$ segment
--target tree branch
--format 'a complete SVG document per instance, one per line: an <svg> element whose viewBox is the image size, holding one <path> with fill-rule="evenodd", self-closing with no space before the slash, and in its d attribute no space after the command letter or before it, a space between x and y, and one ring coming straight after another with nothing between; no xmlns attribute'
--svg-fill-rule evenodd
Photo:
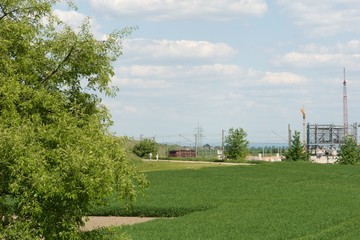
<svg viewBox="0 0 360 240"><path fill-rule="evenodd" d="M1 11L3 14L4 15L0 16L0 20L1 20L9 14L10 13L6 13L4 10L4 8L1 4L0 7Z"/></svg>
<svg viewBox="0 0 360 240"><path fill-rule="evenodd" d="M5 11L3 6L1 4L0 7L2 11L3 15L1 16L0 17L0 21L4 18L9 15L17 12L18 11L23 10L27 10L36 9L33 7L28 7L20 8L16 8L8 12Z"/></svg>
<svg viewBox="0 0 360 240"><path fill-rule="evenodd" d="M65 58L64 59L50 74L41 81L41 83L43 83L49 79L58 72L63 65L67 62L71 55L74 49L74 47L72 47Z"/></svg>

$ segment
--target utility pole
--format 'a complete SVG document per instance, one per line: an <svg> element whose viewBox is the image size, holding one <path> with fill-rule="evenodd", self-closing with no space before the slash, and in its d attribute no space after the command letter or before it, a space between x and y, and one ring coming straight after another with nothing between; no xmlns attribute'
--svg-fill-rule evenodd
<svg viewBox="0 0 360 240"><path fill-rule="evenodd" d="M224 149L225 135L225 130L222 130L222 151L224 155Z"/></svg>
<svg viewBox="0 0 360 240"><path fill-rule="evenodd" d="M288 137L289 149L291 146L291 140L292 136L291 135L291 131L290 124L288 124Z"/></svg>
<svg viewBox="0 0 360 240"><path fill-rule="evenodd" d="M303 118L303 145L305 149L306 147L306 132L305 134L306 130L306 116L305 111L303 106L303 108L299 110L301 111Z"/></svg>
<svg viewBox="0 0 360 240"><path fill-rule="evenodd" d="M347 96L346 80L345 73L345 67L343 72L344 76L343 87L343 112L344 130L344 141L348 134L348 113Z"/></svg>
<svg viewBox="0 0 360 240"><path fill-rule="evenodd" d="M195 138L195 157L199 156L198 155L198 146L197 148L198 143L197 138L197 134L194 134Z"/></svg>

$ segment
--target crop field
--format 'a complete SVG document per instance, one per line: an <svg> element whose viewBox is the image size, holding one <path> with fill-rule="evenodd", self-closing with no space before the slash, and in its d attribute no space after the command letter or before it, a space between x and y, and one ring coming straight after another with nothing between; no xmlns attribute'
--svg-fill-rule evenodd
<svg viewBox="0 0 360 240"><path fill-rule="evenodd" d="M150 171L146 173L151 183L151 187L146 192L146 196L138 198L131 215L144 216L156 216L164 218L140 224L115 228L111 229L112 233L127 236L132 239L358 239L360 232L358 225L360 217L360 166L325 165L306 163L281 163L267 163L248 166L233 166L175 170L167 170L163 165L160 171ZM119 205L110 199L110 205L106 208L98 208L96 213L100 215L124 215ZM96 231L96 234L105 235L109 230Z"/></svg>
<svg viewBox="0 0 360 240"><path fill-rule="evenodd" d="M221 163L204 162L174 161L143 161L141 162L137 162L137 169L142 172L158 171L167 170L173 170L194 169L199 169L207 167L217 167L222 166Z"/></svg>

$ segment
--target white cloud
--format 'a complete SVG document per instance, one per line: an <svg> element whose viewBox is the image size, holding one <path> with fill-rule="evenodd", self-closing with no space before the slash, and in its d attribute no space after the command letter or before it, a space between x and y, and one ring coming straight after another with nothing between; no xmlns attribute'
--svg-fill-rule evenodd
<svg viewBox="0 0 360 240"><path fill-rule="evenodd" d="M353 53L355 54L360 52L360 40L352 40L344 44L339 43L336 47L337 49L337 51L345 53Z"/></svg>
<svg viewBox="0 0 360 240"><path fill-rule="evenodd" d="M290 52L281 57L280 63L282 64L291 65L298 67L311 67L328 66L332 66L345 63L344 62L344 56L341 54L323 54L319 53L319 54L312 53Z"/></svg>
<svg viewBox="0 0 360 240"><path fill-rule="evenodd" d="M224 43L213 43L205 41L177 40L178 41L164 39L162 40L134 39L132 40L126 40L124 43L124 52L127 58L140 59L166 59L167 62L169 58L170 59L178 59L182 60L193 59L206 59L211 61L214 60L225 59L230 57L236 53L236 50Z"/></svg>
<svg viewBox="0 0 360 240"><path fill-rule="evenodd" d="M294 18L295 24L305 29L305 33L310 37L329 36L342 32L360 32L360 26L358 23L360 20L360 1L356 0L330 0L324 1L304 0L300 1L288 0L278 0L277 3L289 12L289 14Z"/></svg>
<svg viewBox="0 0 360 240"><path fill-rule="evenodd" d="M214 64L212 65L184 66L180 65L176 66L137 65L119 68L118 77L114 78L113 83L121 89L125 88L142 89L153 89L171 91L178 94L186 88L187 89L185 94L189 94L188 86L191 86L191 91L197 91L196 88L211 89L209 92L215 91L215 89L240 88L240 89L251 88L255 86L270 87L277 85L286 86L286 88L309 82L307 78L290 72L263 72L250 69L244 69L236 65Z"/></svg>
<svg viewBox="0 0 360 240"><path fill-rule="evenodd" d="M175 86L176 83L189 83L219 81L225 81L237 79L238 76L245 74L243 69L236 65L218 64L214 64L210 65L199 65L191 66L181 65L169 66L147 65L134 65L125 67L125 66L118 68L117 76L119 76L122 80L118 79L113 82L118 85L133 84L143 87L147 86L146 81L152 82L154 86L158 84L164 87L170 87Z"/></svg>
<svg viewBox="0 0 360 240"><path fill-rule="evenodd" d="M80 26L88 16L85 15L79 12L75 11L72 10L68 11L58 9L54 9L54 14L62 21L73 29L78 30ZM101 27L93 18L89 18L89 21L92 33L98 38L103 38L103 34L99 32L99 31Z"/></svg>
<svg viewBox="0 0 360 240"><path fill-rule="evenodd" d="M349 67L356 68L360 67L360 61L359 63L360 53L360 40L351 40L346 43L339 43L335 45L330 47L318 46L313 44L301 47L300 51L292 51L274 59L272 62L276 65L280 66L285 65L290 66L310 68L323 67L345 66Z"/></svg>
<svg viewBox="0 0 360 240"><path fill-rule="evenodd" d="M125 87L130 88L128 87L139 89L163 89L171 87L171 83L164 80L155 80L147 78L126 77L125 77L123 78L114 78L113 81L113 85L117 86L121 89Z"/></svg>
<svg viewBox="0 0 360 240"><path fill-rule="evenodd" d="M125 106L121 109L125 112L128 113L137 114L141 112L139 109L133 106L132 106L126 105L128 106Z"/></svg>
<svg viewBox="0 0 360 240"><path fill-rule="evenodd" d="M54 13L61 21L62 21L74 28L78 28L82 22L83 22L86 17L87 16L83 14L76 11L70 10L72 11L67 11L56 9L55 8Z"/></svg>
<svg viewBox="0 0 360 240"><path fill-rule="evenodd" d="M242 72L242 70L239 66L231 64L215 64L211 65L205 65L195 66L191 69L191 73L195 75L199 75L214 76L218 75L229 76L235 76L240 73Z"/></svg>
<svg viewBox="0 0 360 240"><path fill-rule="evenodd" d="M131 65L133 66L125 67L120 67L119 70L119 74L117 75L122 75L140 77L147 77L162 76L162 78L168 78L169 76L173 76L173 72L177 72L177 68L182 68L179 66L180 67L172 66L170 67L166 66L146 65Z"/></svg>
<svg viewBox="0 0 360 240"><path fill-rule="evenodd" d="M305 77L288 72L281 72L277 73L273 72L266 72L261 80L262 82L270 84L285 84L289 85L290 84L300 84L305 83L308 81Z"/></svg>
<svg viewBox="0 0 360 240"><path fill-rule="evenodd" d="M241 16L262 16L267 10L267 3L263 0L225 0L221 1L215 0L199 0L195 1L191 0L183 0L179 1L171 0L91 0L91 5L95 11L103 11L109 14L118 17L129 17L143 18L157 21L161 20L178 19L213 19L220 20L222 19L237 18Z"/></svg>

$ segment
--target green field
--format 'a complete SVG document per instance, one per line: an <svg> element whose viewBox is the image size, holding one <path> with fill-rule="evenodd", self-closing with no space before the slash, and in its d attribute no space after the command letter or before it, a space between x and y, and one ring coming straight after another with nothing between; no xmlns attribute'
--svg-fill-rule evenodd
<svg viewBox="0 0 360 240"><path fill-rule="evenodd" d="M215 167L224 166L220 164L222 163L204 162L199 162L179 161L163 161L159 160L161 161L156 161L138 162L137 165L137 169L142 172L158 171L169 170L174 170L193 169L199 169L207 167Z"/></svg>
<svg viewBox="0 0 360 240"><path fill-rule="evenodd" d="M138 199L135 205L133 214L143 216L155 216L174 217L156 220L141 224L116 228L117 233L125 233L133 239L358 239L360 235L358 224L360 217L360 166L323 165L307 163L273 163L248 166L234 166L176 170L166 170L163 164L160 171L146 172L151 185L145 196ZM119 207L114 203L106 210L116 212ZM98 209L98 214L109 214Z"/></svg>

